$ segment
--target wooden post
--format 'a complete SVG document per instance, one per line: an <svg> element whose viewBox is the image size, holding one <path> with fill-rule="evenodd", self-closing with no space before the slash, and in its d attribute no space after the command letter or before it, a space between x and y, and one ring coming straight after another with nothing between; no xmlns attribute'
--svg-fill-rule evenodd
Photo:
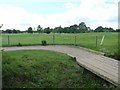
<svg viewBox="0 0 120 90"><path fill-rule="evenodd" d="M55 40L54 42L55 39L55 36L53 34L53 44L55 44Z"/></svg>
<svg viewBox="0 0 120 90"><path fill-rule="evenodd" d="M8 34L8 46L10 46L10 38Z"/></svg>
<svg viewBox="0 0 120 90"><path fill-rule="evenodd" d="M98 40L98 36L96 36L96 46L97 48Z"/></svg>
<svg viewBox="0 0 120 90"><path fill-rule="evenodd" d="M76 45L76 37L75 35L75 40L74 45Z"/></svg>

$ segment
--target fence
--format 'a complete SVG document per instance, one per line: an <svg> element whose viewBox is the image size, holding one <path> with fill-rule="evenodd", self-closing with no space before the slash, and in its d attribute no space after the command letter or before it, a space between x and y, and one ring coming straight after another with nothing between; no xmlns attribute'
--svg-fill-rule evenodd
<svg viewBox="0 0 120 90"><path fill-rule="evenodd" d="M98 36L94 35L82 34L84 35L80 34L81 35L77 34L9 34L11 35L6 34L1 36L3 37L2 40L2 45L5 46L16 46L20 44L23 45L40 45L43 40L47 41L47 44L54 44L52 45L58 44L77 45L85 46L88 45L93 47L97 47L98 45Z"/></svg>

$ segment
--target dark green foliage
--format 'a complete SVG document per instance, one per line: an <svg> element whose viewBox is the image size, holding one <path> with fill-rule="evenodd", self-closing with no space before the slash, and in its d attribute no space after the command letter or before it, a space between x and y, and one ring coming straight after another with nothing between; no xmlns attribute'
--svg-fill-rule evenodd
<svg viewBox="0 0 120 90"><path fill-rule="evenodd" d="M38 24L37 31L39 34L42 33L42 27L39 25Z"/></svg>
<svg viewBox="0 0 120 90"><path fill-rule="evenodd" d="M62 27L60 25L59 27L55 27L53 31L53 33L63 33L64 31Z"/></svg>
<svg viewBox="0 0 120 90"><path fill-rule="evenodd" d="M14 33L18 33L18 31L14 29L13 30L12 32Z"/></svg>
<svg viewBox="0 0 120 90"><path fill-rule="evenodd" d="M120 32L120 29L116 29L116 32Z"/></svg>
<svg viewBox="0 0 120 90"><path fill-rule="evenodd" d="M81 33L83 33L88 32L88 28L87 28L85 23L83 22L82 21L79 25L79 29Z"/></svg>
<svg viewBox="0 0 120 90"><path fill-rule="evenodd" d="M10 33L8 34L12 33L12 30L11 29L6 29L6 33Z"/></svg>
<svg viewBox="0 0 120 90"><path fill-rule="evenodd" d="M69 31L70 29L70 33L80 33L79 26L75 24L75 25L70 26Z"/></svg>
<svg viewBox="0 0 120 90"><path fill-rule="evenodd" d="M103 32L103 28L104 27L100 26L96 28L95 31L96 32Z"/></svg>
<svg viewBox="0 0 120 90"><path fill-rule="evenodd" d="M20 43L18 43L18 46L22 46L22 44Z"/></svg>
<svg viewBox="0 0 120 90"><path fill-rule="evenodd" d="M96 32L119 32L120 30L118 29L114 30L113 28L109 27L105 27L105 28L101 26L99 26L94 30L89 27L90 26L86 27L88 26L84 23L86 22L82 22L78 24L79 25L75 24L71 25L67 27L64 27L60 26L56 27L53 29L49 27L43 29L39 24L37 27L37 31L34 31L34 33L47 33L48 34L52 32L55 33L81 33ZM3 29L3 33L24 33L28 32L29 33L33 33L32 27L29 27L28 30L24 31L14 30L16 29L10 30L12 29L7 29L5 32Z"/></svg>
<svg viewBox="0 0 120 90"><path fill-rule="evenodd" d="M51 30L48 26L47 28L44 29L44 33L50 34Z"/></svg>
<svg viewBox="0 0 120 90"><path fill-rule="evenodd" d="M45 46L47 45L47 41L46 40L42 40L41 43L44 47Z"/></svg>
<svg viewBox="0 0 120 90"><path fill-rule="evenodd" d="M2 30L2 33L14 33L14 34L18 33L22 33L22 31L14 29L13 30L9 29L5 29L7 30Z"/></svg>
<svg viewBox="0 0 120 90"><path fill-rule="evenodd" d="M93 31L98 32L114 32L116 31L112 28L106 28L108 27L102 28L104 27L100 26L98 27Z"/></svg>
<svg viewBox="0 0 120 90"><path fill-rule="evenodd" d="M32 27L29 27L27 31L29 33L33 33L33 31Z"/></svg>

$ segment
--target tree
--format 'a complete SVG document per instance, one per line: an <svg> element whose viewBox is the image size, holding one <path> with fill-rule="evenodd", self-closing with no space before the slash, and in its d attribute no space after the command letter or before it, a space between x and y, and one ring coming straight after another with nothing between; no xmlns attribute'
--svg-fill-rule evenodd
<svg viewBox="0 0 120 90"><path fill-rule="evenodd" d="M83 33L88 32L88 28L87 28L85 23L83 22L82 21L79 25L79 29L81 33L82 32Z"/></svg>
<svg viewBox="0 0 120 90"><path fill-rule="evenodd" d="M13 29L12 33L13 32L14 33L18 33L17 30Z"/></svg>
<svg viewBox="0 0 120 90"><path fill-rule="evenodd" d="M120 29L116 29L116 32L120 32Z"/></svg>
<svg viewBox="0 0 120 90"><path fill-rule="evenodd" d="M21 33L23 32L19 30L15 30L18 32L16 33Z"/></svg>
<svg viewBox="0 0 120 90"><path fill-rule="evenodd" d="M63 29L63 33L70 33L70 31L69 27L64 27Z"/></svg>
<svg viewBox="0 0 120 90"><path fill-rule="evenodd" d="M49 34L51 31L52 30L48 27L44 29L44 33L45 33Z"/></svg>
<svg viewBox="0 0 120 90"><path fill-rule="evenodd" d="M109 28L105 27L104 30L106 32L113 32L116 31L112 28Z"/></svg>
<svg viewBox="0 0 120 90"><path fill-rule="evenodd" d="M98 27L93 31L98 32L114 32L116 31L112 28L107 28L109 27L102 28L104 27L100 26Z"/></svg>
<svg viewBox="0 0 120 90"><path fill-rule="evenodd" d="M2 33L5 33L4 29L3 31L2 29Z"/></svg>
<svg viewBox="0 0 120 90"><path fill-rule="evenodd" d="M11 32L12 34L12 30L10 29L6 29L6 31L5 32L10 34Z"/></svg>
<svg viewBox="0 0 120 90"><path fill-rule="evenodd" d="M70 26L69 29L70 29L70 33L79 33L80 32L79 27L79 26L75 24L75 25Z"/></svg>
<svg viewBox="0 0 120 90"><path fill-rule="evenodd" d="M32 27L29 27L27 31L29 33L33 33L33 31Z"/></svg>
<svg viewBox="0 0 120 90"><path fill-rule="evenodd" d="M42 27L39 25L38 24L37 31L39 34L42 32Z"/></svg>
<svg viewBox="0 0 120 90"><path fill-rule="evenodd" d="M93 31L98 32L103 32L104 30L105 29L101 26L98 27Z"/></svg>
<svg viewBox="0 0 120 90"><path fill-rule="evenodd" d="M89 27L86 28L88 28L88 32L94 32L94 30Z"/></svg>
<svg viewBox="0 0 120 90"><path fill-rule="evenodd" d="M55 33L63 33L63 29L60 25L59 27L55 27L53 31Z"/></svg>

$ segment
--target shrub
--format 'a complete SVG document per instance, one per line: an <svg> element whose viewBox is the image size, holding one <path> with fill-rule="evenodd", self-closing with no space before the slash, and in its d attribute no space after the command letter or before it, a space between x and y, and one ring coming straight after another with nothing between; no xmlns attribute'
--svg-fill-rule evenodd
<svg viewBox="0 0 120 90"><path fill-rule="evenodd" d="M18 43L18 46L22 46L22 44L20 43Z"/></svg>
<svg viewBox="0 0 120 90"><path fill-rule="evenodd" d="M48 45L47 44L46 40L42 40L42 45L44 46Z"/></svg>

